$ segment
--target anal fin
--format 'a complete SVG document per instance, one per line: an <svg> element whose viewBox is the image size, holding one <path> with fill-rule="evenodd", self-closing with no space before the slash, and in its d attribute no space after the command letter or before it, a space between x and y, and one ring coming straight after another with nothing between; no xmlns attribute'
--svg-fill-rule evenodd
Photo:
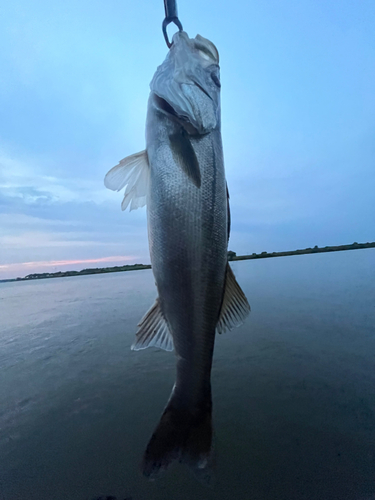
<svg viewBox="0 0 375 500"><path fill-rule="evenodd" d="M166 321L162 313L158 297L155 302L139 323L139 329L136 335L135 341L131 348L133 350L140 350L149 347L157 347L171 352L174 348L173 340Z"/></svg>
<svg viewBox="0 0 375 500"><path fill-rule="evenodd" d="M216 329L217 333L221 334L229 330L242 324L250 311L250 306L244 293L239 285L229 264L227 264L226 279L223 301L218 323Z"/></svg>

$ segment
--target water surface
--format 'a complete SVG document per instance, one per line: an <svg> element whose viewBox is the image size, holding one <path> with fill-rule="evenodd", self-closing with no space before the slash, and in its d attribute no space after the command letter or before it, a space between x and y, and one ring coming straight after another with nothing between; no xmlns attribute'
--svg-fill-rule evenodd
<svg viewBox="0 0 375 500"><path fill-rule="evenodd" d="M174 380L174 354L153 349L130 352L137 323L154 300L156 293L152 274L150 270L0 284L0 500L91 500L104 494L135 500L219 500L230 499L273 500L371 500L375 492L375 249L235 262L232 267L252 306L252 313L243 326L217 338L212 375L216 458L216 485L211 489L201 485L186 466L176 464L158 481L150 482L139 473L138 466L145 447L167 400Z"/></svg>

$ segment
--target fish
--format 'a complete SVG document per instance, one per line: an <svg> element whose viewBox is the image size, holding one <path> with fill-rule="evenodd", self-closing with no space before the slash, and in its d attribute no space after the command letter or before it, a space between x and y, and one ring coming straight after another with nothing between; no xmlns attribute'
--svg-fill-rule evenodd
<svg viewBox="0 0 375 500"><path fill-rule="evenodd" d="M158 67L150 85L146 124L146 149L123 159L106 174L104 186L115 191L125 190L121 207L124 211L129 206L131 210L147 205L147 216L150 256L158 294L156 301L140 322L132 350L139 350L152 346L176 353L176 380L166 406L145 451L141 467L145 476L155 478L175 460L188 464L202 481L209 482L213 463L213 445L211 374L215 336L243 323L250 310L250 306L229 265L227 255L230 226L229 196L224 167L221 127L219 52L212 42L199 35L191 39L185 31L174 33L171 47L163 63Z"/></svg>

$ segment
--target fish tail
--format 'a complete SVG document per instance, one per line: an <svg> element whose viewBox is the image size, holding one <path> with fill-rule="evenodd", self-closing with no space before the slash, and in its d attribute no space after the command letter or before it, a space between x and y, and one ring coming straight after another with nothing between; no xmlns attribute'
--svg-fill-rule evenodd
<svg viewBox="0 0 375 500"><path fill-rule="evenodd" d="M211 467L212 463L212 413L211 390L202 403L192 409L187 409L173 392L158 424L147 446L141 466L143 474L148 477L154 478L161 472L167 468L172 461L177 460L190 466L201 481L207 484L212 483Z"/></svg>

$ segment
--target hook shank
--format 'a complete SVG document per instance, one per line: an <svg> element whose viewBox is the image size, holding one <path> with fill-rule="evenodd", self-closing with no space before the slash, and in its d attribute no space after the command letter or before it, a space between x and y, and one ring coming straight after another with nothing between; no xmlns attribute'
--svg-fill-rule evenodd
<svg viewBox="0 0 375 500"><path fill-rule="evenodd" d="M179 31L183 31L182 25L179 19L178 20L177 4L176 0L164 0L165 18L162 25L162 29L165 40L169 49L172 44L170 43L167 32L167 27L170 23L174 23L178 27Z"/></svg>

